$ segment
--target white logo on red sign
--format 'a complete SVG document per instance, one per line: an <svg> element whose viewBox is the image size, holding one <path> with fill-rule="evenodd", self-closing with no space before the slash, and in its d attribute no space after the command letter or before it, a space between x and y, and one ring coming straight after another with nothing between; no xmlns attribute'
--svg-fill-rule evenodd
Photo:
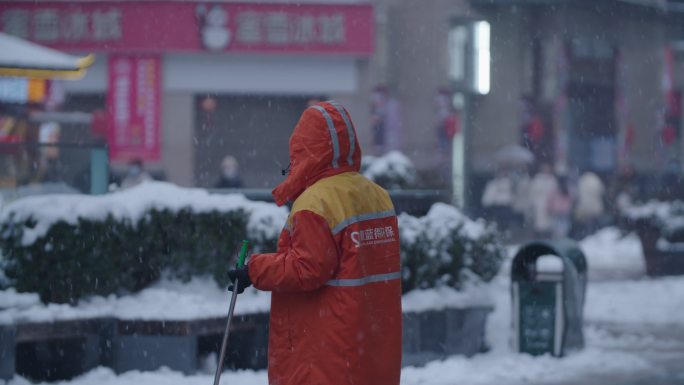
<svg viewBox="0 0 684 385"><path fill-rule="evenodd" d="M385 227L377 227L355 231L349 234L356 248L360 247L385 243L395 241L395 232L393 226L387 226Z"/></svg>
<svg viewBox="0 0 684 385"><path fill-rule="evenodd" d="M228 45L230 41L231 35L228 25L229 14L222 7L215 5L208 10L203 4L197 7L197 13L200 18L201 25L201 36L203 45L208 49L214 51L219 51L225 49Z"/></svg>

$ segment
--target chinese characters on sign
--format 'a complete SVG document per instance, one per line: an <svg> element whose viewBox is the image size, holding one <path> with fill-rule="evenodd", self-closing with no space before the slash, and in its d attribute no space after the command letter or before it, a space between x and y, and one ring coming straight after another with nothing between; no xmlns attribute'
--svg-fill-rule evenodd
<svg viewBox="0 0 684 385"><path fill-rule="evenodd" d="M41 0L37 1L0 1L0 31L56 49L71 52L159 53L174 52L233 52L237 53L284 52L296 54L327 53L368 56L374 51L374 26L373 7L369 4L331 4L276 2L229 1L216 2L160 0L153 7L145 2L76 0L72 1Z"/></svg>
<svg viewBox="0 0 684 385"><path fill-rule="evenodd" d="M117 9L93 9L86 11L78 9L71 10L52 8L40 8L35 10L23 9L7 9L2 14L2 30L7 33L22 38L45 43L74 42L92 41L97 42L108 42L122 40L122 19L121 11Z"/></svg>
<svg viewBox="0 0 684 385"><path fill-rule="evenodd" d="M280 11L267 12L241 11L235 17L236 39L238 43L247 44L288 45L324 44L329 45L342 44L346 42L346 22L344 14L338 13L311 15L307 14L297 14Z"/></svg>
<svg viewBox="0 0 684 385"><path fill-rule="evenodd" d="M110 156L112 160L126 161L135 158L151 161L159 160L160 148L160 125L161 65L160 58L156 56L114 56L109 58L109 83L107 104L109 109L108 143L110 147Z"/></svg>
<svg viewBox="0 0 684 385"><path fill-rule="evenodd" d="M387 226L385 227L378 227L356 231L355 231L350 234L352 242L354 243L355 247L367 246L391 242L395 241L395 232L393 226Z"/></svg>

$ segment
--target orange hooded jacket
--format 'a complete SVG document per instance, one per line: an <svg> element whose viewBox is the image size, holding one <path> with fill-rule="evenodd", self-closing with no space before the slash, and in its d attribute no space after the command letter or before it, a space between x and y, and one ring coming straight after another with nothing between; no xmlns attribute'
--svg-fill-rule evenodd
<svg viewBox="0 0 684 385"><path fill-rule="evenodd" d="M249 277L257 289L272 291L269 338L269 385L397 385L400 380L401 354L401 294L399 236L396 216L390 199L386 191L358 173L360 166L361 154L355 130L347 111L335 101L317 103L305 110L291 135L289 147L291 164L290 175L273 192L276 204L294 201L288 221L280 236L276 253L253 255L248 264Z"/></svg>

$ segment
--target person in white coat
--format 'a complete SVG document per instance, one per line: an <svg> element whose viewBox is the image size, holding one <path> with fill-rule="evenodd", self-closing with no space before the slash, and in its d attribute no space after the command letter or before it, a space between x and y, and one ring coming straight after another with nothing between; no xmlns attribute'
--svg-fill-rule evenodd
<svg viewBox="0 0 684 385"><path fill-rule="evenodd" d="M125 177L121 183L121 189L127 189L138 185L146 181L152 180L152 178L148 172L144 168L144 164L142 160L137 158L133 159L129 162L129 167Z"/></svg>
<svg viewBox="0 0 684 385"><path fill-rule="evenodd" d="M539 172L532 179L529 192L532 206L533 218L533 224L535 236L539 238L546 238L551 235L553 222L551 217L547 209L547 203L551 194L557 189L557 182L555 177L552 173L550 164L545 163L541 165Z"/></svg>
<svg viewBox="0 0 684 385"><path fill-rule="evenodd" d="M597 230L604 213L604 197L606 190L604 185L599 176L589 171L582 174L578 182L577 193L577 202L574 213L576 229L575 236L580 238L590 234Z"/></svg>
<svg viewBox="0 0 684 385"><path fill-rule="evenodd" d="M483 195L481 199L481 203L485 209L487 218L494 221L499 225L501 229L506 230L509 226L510 222L513 217L513 208L512 206L514 197L513 192L513 187L511 179L506 172L499 170L496 176L486 184Z"/></svg>

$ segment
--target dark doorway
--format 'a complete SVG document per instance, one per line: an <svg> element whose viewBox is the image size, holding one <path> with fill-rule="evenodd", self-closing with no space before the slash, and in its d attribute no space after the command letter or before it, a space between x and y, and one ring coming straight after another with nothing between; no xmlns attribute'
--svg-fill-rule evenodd
<svg viewBox="0 0 684 385"><path fill-rule="evenodd" d="M573 38L567 45L569 56L569 80L566 91L568 100L569 116L569 132L568 155L569 165L581 172L589 170L602 173L613 172L617 165L617 130L615 116L615 93L617 49L613 43L599 37Z"/></svg>
<svg viewBox="0 0 684 385"><path fill-rule="evenodd" d="M267 96L223 95L215 96L197 95L196 100L196 120L194 141L195 159L195 184L200 187L214 187L220 176L222 159L229 155L234 156L239 165L239 173L245 188L272 188L282 180L281 169L286 167L289 161L288 150L289 137L300 115L307 106L308 98L291 96Z"/></svg>
<svg viewBox="0 0 684 385"><path fill-rule="evenodd" d="M569 160L571 165L576 167L581 171L590 170L600 172L610 172L615 169L617 158L617 148L616 143L617 131L615 122L614 103L614 88L610 86L575 84L569 88L569 110L572 122L569 143Z"/></svg>

